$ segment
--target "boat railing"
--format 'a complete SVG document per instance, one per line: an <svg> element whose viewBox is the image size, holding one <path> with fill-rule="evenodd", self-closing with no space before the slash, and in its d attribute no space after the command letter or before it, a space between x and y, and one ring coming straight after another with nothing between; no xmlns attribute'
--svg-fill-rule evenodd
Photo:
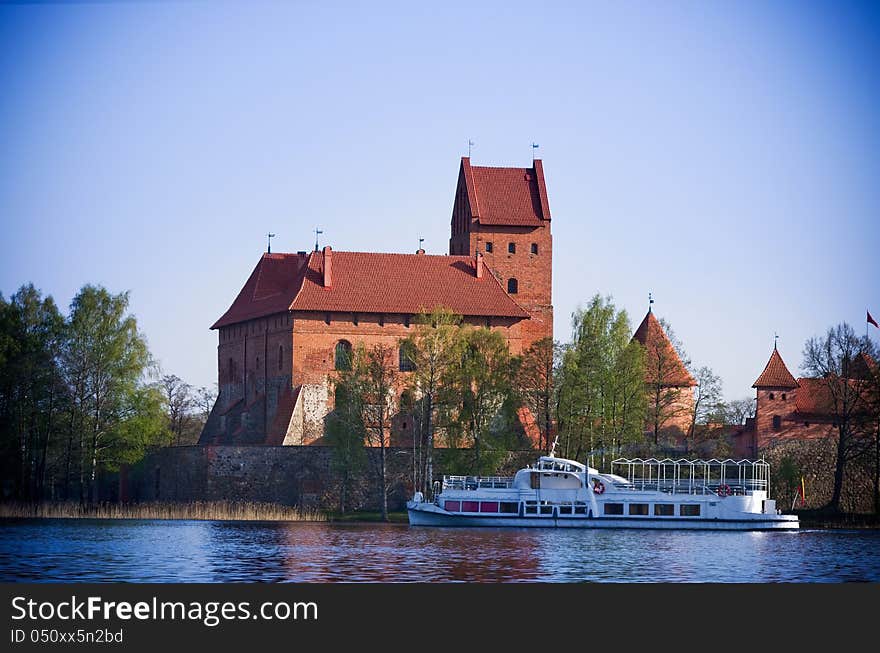
<svg viewBox="0 0 880 653"><path fill-rule="evenodd" d="M490 489L505 489L513 487L513 477L491 477L469 476L443 476L442 489L463 490Z"/></svg>
<svg viewBox="0 0 880 653"><path fill-rule="evenodd" d="M684 481L665 481L654 478L635 478L625 483L614 483L615 490L630 491L657 491L669 494L709 495L743 496L757 490L766 490L766 484L760 481L749 480L742 483L707 483Z"/></svg>
<svg viewBox="0 0 880 653"><path fill-rule="evenodd" d="M757 461L724 459L698 460L676 459L622 459L612 460L612 469L626 480L622 482L615 482L615 489L638 491L651 490L674 494L712 494L720 496L744 495L757 491L767 492L769 488L769 464L763 460Z"/></svg>

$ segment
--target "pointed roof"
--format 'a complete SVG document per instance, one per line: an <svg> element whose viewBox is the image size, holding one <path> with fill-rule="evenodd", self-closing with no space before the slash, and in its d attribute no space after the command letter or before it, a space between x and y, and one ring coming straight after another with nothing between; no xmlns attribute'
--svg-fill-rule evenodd
<svg viewBox="0 0 880 653"><path fill-rule="evenodd" d="M466 200L471 218L483 225L537 227L550 220L550 212L541 159L534 160L532 168L484 167L471 165L469 157L462 157L456 204ZM458 206L452 212L456 216ZM464 186L463 193L461 188L462 182Z"/></svg>
<svg viewBox="0 0 880 653"><path fill-rule="evenodd" d="M789 371L775 346L774 349L764 370L752 386L754 388L771 388L793 389L798 387L798 382Z"/></svg>
<svg viewBox="0 0 880 653"><path fill-rule="evenodd" d="M649 310L632 338L637 341L645 347L649 355L654 354L656 358L664 360L665 369L660 372L664 377L661 381L663 385L675 387L691 387L697 384L688 371L653 312ZM656 366L652 367L649 362L646 372L646 382L656 384L658 371Z"/></svg>

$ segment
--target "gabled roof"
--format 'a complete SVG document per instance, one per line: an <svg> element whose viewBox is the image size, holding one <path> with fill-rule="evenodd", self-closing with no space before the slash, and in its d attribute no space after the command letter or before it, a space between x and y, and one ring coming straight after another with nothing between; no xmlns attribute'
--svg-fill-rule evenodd
<svg viewBox="0 0 880 653"><path fill-rule="evenodd" d="M231 306L211 328L215 329L248 320L292 310L330 312L413 314L439 307L445 307L461 315L476 317L503 317L526 319L530 315L508 295L494 275L486 268L481 279L476 277L473 258L466 256L348 252L333 251L331 255L332 285L328 288L323 286L324 252L313 252L306 254L264 254Z"/></svg>
<svg viewBox="0 0 880 653"><path fill-rule="evenodd" d="M646 348L648 355L648 360L646 368L646 382L651 383L657 383L657 375L662 373L661 383L666 386L677 387L693 387L696 383L679 356L653 312L649 310L642 322L634 334L633 339L639 342ZM657 360L663 361L664 370L658 371ZM652 357L656 362L652 368L651 361Z"/></svg>
<svg viewBox="0 0 880 653"><path fill-rule="evenodd" d="M289 307L294 310L367 313L412 314L442 306L464 316L528 318L529 314L508 295L494 275L487 268L480 279L476 277L473 257L465 256L332 251L332 286L327 288L322 284L324 259L323 253L315 253L311 256L301 289Z"/></svg>
<svg viewBox="0 0 880 653"><path fill-rule="evenodd" d="M287 311L301 285L304 272L309 258L309 254L264 253L240 292L228 310L212 325L211 330L252 319L277 313Z"/></svg>
<svg viewBox="0 0 880 653"><path fill-rule="evenodd" d="M471 165L469 157L462 157L459 185L464 182L471 217L483 225L518 226L541 226L544 221L550 221L550 212L543 172L542 160L535 159L531 168L483 167ZM460 197L462 193L457 193L456 198Z"/></svg>
<svg viewBox="0 0 880 653"><path fill-rule="evenodd" d="M752 386L754 388L770 388L793 389L798 387L798 383L788 369L781 357L777 349L775 347L764 370Z"/></svg>

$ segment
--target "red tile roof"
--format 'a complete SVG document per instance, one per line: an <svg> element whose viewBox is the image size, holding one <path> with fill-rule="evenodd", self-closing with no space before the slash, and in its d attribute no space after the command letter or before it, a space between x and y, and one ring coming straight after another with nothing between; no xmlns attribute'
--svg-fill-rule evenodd
<svg viewBox="0 0 880 653"><path fill-rule="evenodd" d="M775 388L792 389L798 387L798 383L788 369L775 347L764 370L752 386L754 388Z"/></svg>
<svg viewBox="0 0 880 653"><path fill-rule="evenodd" d="M530 315L508 295L494 275L487 268L482 278L475 277L474 260L467 256L372 253L333 251L332 256L332 285L328 289L323 286L323 252L313 252L307 255L287 254L264 254L230 308L211 328L216 328L289 310L400 314L412 314L442 306L462 315L480 317L504 317L526 319Z"/></svg>
<svg viewBox="0 0 880 653"><path fill-rule="evenodd" d="M276 313L287 311L301 285L309 255L278 253L274 254L264 253L240 292L228 310L210 327L213 329Z"/></svg>
<svg viewBox="0 0 880 653"><path fill-rule="evenodd" d="M332 286L326 289L322 284L323 253L315 253L311 256L302 287L289 307L294 310L402 314L413 314L438 307L444 307L464 316L528 318L529 314L508 295L488 268L481 279L476 277L473 258L466 256L373 253L333 251L332 256Z"/></svg>
<svg viewBox="0 0 880 653"><path fill-rule="evenodd" d="M822 378L802 378L798 380L799 388L795 397L796 411L801 416L828 416L834 413L834 403L827 384Z"/></svg>
<svg viewBox="0 0 880 653"><path fill-rule="evenodd" d="M541 160L535 160L532 168L482 167L471 166L469 157L462 157L462 166L472 218L485 225L522 226L541 226L544 220L550 220L550 213Z"/></svg>
<svg viewBox="0 0 880 653"><path fill-rule="evenodd" d="M656 363L653 367L650 362L651 358L665 360L664 366L668 369L662 371L664 377L661 381L663 385L674 387L691 387L697 384L682 362L658 320L650 310L634 334L633 339L639 342L646 348L649 360L646 371L646 382L656 384L658 371Z"/></svg>

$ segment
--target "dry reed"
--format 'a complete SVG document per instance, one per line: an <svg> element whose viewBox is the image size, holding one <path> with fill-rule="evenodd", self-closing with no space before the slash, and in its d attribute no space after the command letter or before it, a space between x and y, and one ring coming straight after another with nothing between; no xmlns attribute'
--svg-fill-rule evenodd
<svg viewBox="0 0 880 653"><path fill-rule="evenodd" d="M257 521L304 521L313 522L326 521L326 515L315 509L286 506L272 503L221 501L196 501L192 502L153 502L126 504L113 503L81 504L77 502L46 502L38 503L16 502L0 502L0 518L146 519Z"/></svg>

